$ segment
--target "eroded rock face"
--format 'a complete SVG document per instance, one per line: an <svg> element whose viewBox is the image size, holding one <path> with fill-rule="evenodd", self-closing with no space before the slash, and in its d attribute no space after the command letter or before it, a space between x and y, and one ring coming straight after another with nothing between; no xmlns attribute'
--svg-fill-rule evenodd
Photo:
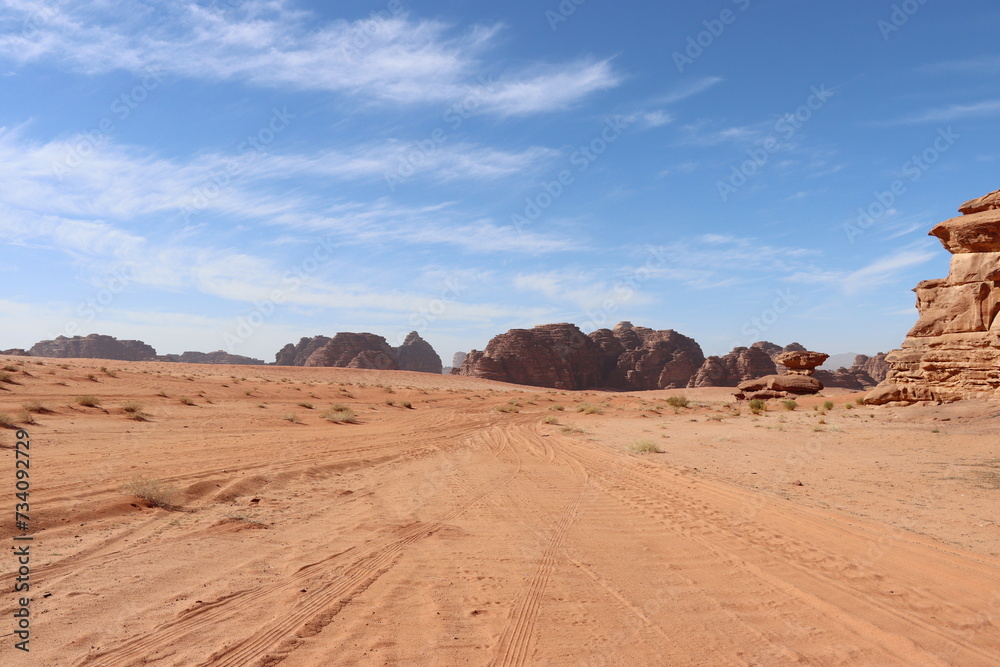
<svg viewBox="0 0 1000 667"><path fill-rule="evenodd" d="M399 369L404 370L442 374L442 361L431 345L419 336L418 332L412 331L407 336L402 345L394 349L395 359Z"/></svg>
<svg viewBox="0 0 1000 667"><path fill-rule="evenodd" d="M882 382L887 376L889 369L889 365L886 359L886 353L879 353L872 357L868 357L865 355L857 355L853 368L860 368L877 383Z"/></svg>
<svg viewBox="0 0 1000 667"><path fill-rule="evenodd" d="M340 332L321 347L310 354L303 365L310 367L339 367L390 370L398 370L394 352L383 337L369 333Z"/></svg>
<svg viewBox="0 0 1000 667"><path fill-rule="evenodd" d="M575 325L567 323L544 325L528 330L516 329L492 338L485 351L472 350L457 374L529 385L568 389L603 387L627 390L640 390L684 387L705 360L700 346L692 339L671 330L657 331L623 322L611 330L602 328L585 336Z"/></svg>
<svg viewBox="0 0 1000 667"><path fill-rule="evenodd" d="M457 374L519 384L572 390L600 386L602 378L598 346L573 324L561 323L537 326L532 329L514 329L494 337L483 351L471 350Z"/></svg>
<svg viewBox="0 0 1000 667"><path fill-rule="evenodd" d="M14 348L6 350L0 351L0 355L17 356L31 356L29 352L23 349L19 348Z"/></svg>
<svg viewBox="0 0 1000 667"><path fill-rule="evenodd" d="M806 351L785 351L777 355L774 359L775 363L785 367L785 374L812 376L818 366L821 366L829 357L829 355L822 353Z"/></svg>
<svg viewBox="0 0 1000 667"><path fill-rule="evenodd" d="M331 339L325 336L319 335L311 337L304 337L296 344L289 343L282 348L276 355L275 365L284 366L304 366L307 359L316 351L328 343Z"/></svg>
<svg viewBox="0 0 1000 667"><path fill-rule="evenodd" d="M770 375L777 374L777 368L769 353L770 352L762 343L772 346L780 353L782 348L762 341L750 347L736 347L726 356L709 356L689 382L688 387L733 387L742 382Z"/></svg>
<svg viewBox="0 0 1000 667"><path fill-rule="evenodd" d="M214 352L206 353L194 351L187 351L179 355L174 354L166 355L162 355L156 358L162 361L187 363L208 364L251 365L264 365L264 361L240 355L234 355L220 350Z"/></svg>
<svg viewBox="0 0 1000 667"><path fill-rule="evenodd" d="M924 281L915 288L919 319L900 348L885 356L889 369L885 378L866 398L866 402L874 404L931 400L950 401L972 398L1000 398L1000 235L1000 190L961 205L963 215L936 225L931 232L953 256L948 278Z"/></svg>
<svg viewBox="0 0 1000 667"><path fill-rule="evenodd" d="M156 356L155 349L141 341L135 340L119 340L111 336L94 334L83 337L77 336L70 338L60 336L53 340L42 341L34 345L29 352L30 356L65 358L88 358L136 361L153 360Z"/></svg>

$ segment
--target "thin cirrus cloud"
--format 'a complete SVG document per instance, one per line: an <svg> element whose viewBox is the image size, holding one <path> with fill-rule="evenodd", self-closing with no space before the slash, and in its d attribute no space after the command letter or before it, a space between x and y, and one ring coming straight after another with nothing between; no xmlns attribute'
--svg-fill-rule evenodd
<svg viewBox="0 0 1000 667"><path fill-rule="evenodd" d="M139 71L149 68L189 78L244 81L252 85L338 92L373 101L397 104L442 103L475 98L481 110L504 116L549 112L569 108L594 93L616 87L621 79L608 60L581 59L561 64L540 64L486 78L481 59L496 43L503 26L474 26L461 33L442 21L411 19L407 13L359 21L336 20L318 24L312 13L293 9L283 0L244 2L235 8L187 2L156 6L141 2L84 4L38 8L24 2L6 0L7 17L0 20L0 57L22 63L50 58L92 75L121 69Z"/></svg>
<svg viewBox="0 0 1000 667"><path fill-rule="evenodd" d="M1000 113L1000 100L988 100L969 104L955 104L930 110L898 120L896 124L912 124L948 122L971 118L995 116Z"/></svg>

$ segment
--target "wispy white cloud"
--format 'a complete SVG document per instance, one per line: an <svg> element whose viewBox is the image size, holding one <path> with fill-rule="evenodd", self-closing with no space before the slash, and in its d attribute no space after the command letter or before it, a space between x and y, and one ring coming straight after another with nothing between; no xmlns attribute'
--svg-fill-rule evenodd
<svg viewBox="0 0 1000 667"><path fill-rule="evenodd" d="M957 74L976 75L1000 73L1000 55L985 55L967 59L943 61L918 67L918 71L930 74Z"/></svg>
<svg viewBox="0 0 1000 667"><path fill-rule="evenodd" d="M970 118L994 116L1000 113L1000 100L988 100L980 102L967 104L954 104L944 107L933 109L900 119L894 123L896 124L943 123Z"/></svg>
<svg viewBox="0 0 1000 667"><path fill-rule="evenodd" d="M374 19L319 22L314 14L293 8L285 0L247 1L232 7L185 2L156 5L136 0L123 3L71 3L44 6L12 0L5 1L6 15L0 19L0 58L17 63L51 59L84 73L97 74L121 69L139 72L153 66L165 74L208 80L240 80L252 85L346 93L361 99L398 104L445 103L476 96L482 110L506 116L566 109L594 93L617 86L620 79L608 60L581 60L560 64L539 64L500 75L494 84L483 86L477 79L484 74L481 57L495 45L502 25L477 26L461 31L443 22L413 19L405 12Z"/></svg>

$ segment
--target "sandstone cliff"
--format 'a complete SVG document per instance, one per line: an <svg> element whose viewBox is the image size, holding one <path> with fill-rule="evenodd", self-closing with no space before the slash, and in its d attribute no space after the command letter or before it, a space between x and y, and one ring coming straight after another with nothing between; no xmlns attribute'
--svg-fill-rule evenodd
<svg viewBox="0 0 1000 667"><path fill-rule="evenodd" d="M399 369L404 370L442 374L442 361L431 345L419 336L418 332L412 331L407 336L402 345L394 349L395 360Z"/></svg>
<svg viewBox="0 0 1000 667"><path fill-rule="evenodd" d="M234 355L221 350L207 353L193 351L187 351L179 355L173 354L159 356L157 359L162 361L186 363L207 364L250 365L264 365L264 361L240 355Z"/></svg>
<svg viewBox="0 0 1000 667"><path fill-rule="evenodd" d="M56 339L37 342L29 351L30 356L65 358L89 358L134 361L154 360L156 356L155 349L141 341L135 340L119 340L108 335L91 334L84 337L76 336L69 338L60 335Z"/></svg>
<svg viewBox="0 0 1000 667"><path fill-rule="evenodd" d="M725 356L709 356L689 382L688 387L735 387L741 382L769 375L777 374L777 368L765 344L776 349L775 356L783 350L779 346L763 342L749 347L737 347Z"/></svg>
<svg viewBox="0 0 1000 667"><path fill-rule="evenodd" d="M325 336L319 335L311 337L304 337L296 344L288 343L276 354L275 365L284 366L304 366L306 361L314 352L328 343L331 339Z"/></svg>
<svg viewBox="0 0 1000 667"><path fill-rule="evenodd" d="M382 336L368 333L339 332L324 345L310 354L303 365L313 367L340 367L388 370L398 370L393 350Z"/></svg>
<svg viewBox="0 0 1000 667"><path fill-rule="evenodd" d="M969 398L1000 398L1000 290L1000 190L968 202L959 207L962 215L939 224L930 231L952 255L950 272L947 278L923 281L915 287L919 320L909 333L901 349L892 351L886 358L889 368L886 379L867 395L866 401L873 404L930 400L951 401Z"/></svg>

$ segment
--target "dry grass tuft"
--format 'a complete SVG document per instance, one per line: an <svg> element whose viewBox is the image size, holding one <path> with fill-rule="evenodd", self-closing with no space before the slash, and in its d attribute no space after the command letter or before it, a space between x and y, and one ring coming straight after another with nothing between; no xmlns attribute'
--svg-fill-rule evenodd
<svg viewBox="0 0 1000 667"><path fill-rule="evenodd" d="M176 507L175 502L181 493L177 488L164 483L160 480L138 477L121 486L121 492L143 499L154 506L168 509Z"/></svg>
<svg viewBox="0 0 1000 667"><path fill-rule="evenodd" d="M80 405L86 407L98 407L100 404L100 400L93 395L83 395L75 397L75 402Z"/></svg>
<svg viewBox="0 0 1000 667"><path fill-rule="evenodd" d="M642 454L653 453L662 453L662 451L654 441L647 439L640 439L628 445L628 450L634 453Z"/></svg>

